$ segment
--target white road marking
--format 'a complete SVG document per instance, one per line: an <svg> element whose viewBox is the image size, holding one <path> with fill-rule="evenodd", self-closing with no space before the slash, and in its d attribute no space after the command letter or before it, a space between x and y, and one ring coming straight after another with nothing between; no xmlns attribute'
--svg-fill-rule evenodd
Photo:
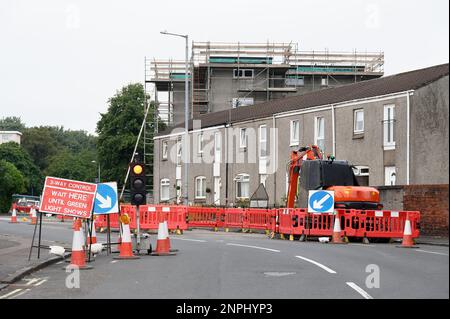
<svg viewBox="0 0 450 319"><path fill-rule="evenodd" d="M228 243L225 245L235 246L251 248L259 249L264 250L275 252L281 252L278 250L268 248L255 246L246 245L238 244Z"/></svg>
<svg viewBox="0 0 450 319"><path fill-rule="evenodd" d="M112 260L114 261L109 262L113 264L114 263L118 262L118 260Z"/></svg>
<svg viewBox="0 0 450 319"><path fill-rule="evenodd" d="M31 290L32 289L25 289L25 290L17 294L10 298L15 298L22 295Z"/></svg>
<svg viewBox="0 0 450 319"><path fill-rule="evenodd" d="M366 299L373 299L373 297L371 296L365 291L360 287L353 282L346 282L346 284L352 288L360 294Z"/></svg>
<svg viewBox="0 0 450 319"><path fill-rule="evenodd" d="M27 285L26 283L27 286L32 284L38 281L40 278L35 278L31 279L24 279L28 281Z"/></svg>
<svg viewBox="0 0 450 319"><path fill-rule="evenodd" d="M56 263L58 265L63 263L63 261L60 261Z"/></svg>
<svg viewBox="0 0 450 319"><path fill-rule="evenodd" d="M43 280L35 284L34 286L39 286L45 282L47 281L47 279L43 279Z"/></svg>
<svg viewBox="0 0 450 319"><path fill-rule="evenodd" d="M349 243L349 245L358 246L371 247L375 247L375 245L368 244L356 243Z"/></svg>
<svg viewBox="0 0 450 319"><path fill-rule="evenodd" d="M294 256L297 258L302 259L311 263L321 268L330 273L334 274L337 272L320 263L302 256Z"/></svg>
<svg viewBox="0 0 450 319"><path fill-rule="evenodd" d="M21 289L16 289L11 292L4 295L0 296L0 299L4 299L21 291L23 290Z"/></svg>
<svg viewBox="0 0 450 319"><path fill-rule="evenodd" d="M172 237L172 239L180 240L185 241L201 242L207 242L206 240L192 239L182 238L178 238Z"/></svg>
<svg viewBox="0 0 450 319"><path fill-rule="evenodd" d="M448 254L444 253L429 251L418 249L416 249L416 251L421 252L427 253L440 255L449 256Z"/></svg>

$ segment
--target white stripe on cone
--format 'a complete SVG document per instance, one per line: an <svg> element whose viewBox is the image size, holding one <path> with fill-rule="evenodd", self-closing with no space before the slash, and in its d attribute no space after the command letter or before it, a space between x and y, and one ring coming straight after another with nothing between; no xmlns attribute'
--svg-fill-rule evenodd
<svg viewBox="0 0 450 319"><path fill-rule="evenodd" d="M92 238L95 238L96 236L95 221L95 219L92 224Z"/></svg>
<svg viewBox="0 0 450 319"><path fill-rule="evenodd" d="M165 239L166 238L170 237L169 236L168 224L167 221L164 221Z"/></svg>
<svg viewBox="0 0 450 319"><path fill-rule="evenodd" d="M341 232L340 221L338 217L338 216L335 217L334 230L332 231L337 232L341 233L339 232Z"/></svg>
<svg viewBox="0 0 450 319"><path fill-rule="evenodd" d="M164 223L159 223L158 230L158 235L157 240L162 240L166 239Z"/></svg>
<svg viewBox="0 0 450 319"><path fill-rule="evenodd" d="M16 214L16 209L14 208L12 212L12 216L14 217L18 216Z"/></svg>
<svg viewBox="0 0 450 319"><path fill-rule="evenodd" d="M122 237L121 239L123 243L129 243L131 242L131 238L129 224L122 224L122 228L123 232Z"/></svg>
<svg viewBox="0 0 450 319"><path fill-rule="evenodd" d="M405 223L404 234L405 235L412 235L412 233L410 221L408 218Z"/></svg>
<svg viewBox="0 0 450 319"><path fill-rule="evenodd" d="M81 229L77 231L74 231L72 249L72 251L82 251L83 249L84 242L84 238L82 230Z"/></svg>

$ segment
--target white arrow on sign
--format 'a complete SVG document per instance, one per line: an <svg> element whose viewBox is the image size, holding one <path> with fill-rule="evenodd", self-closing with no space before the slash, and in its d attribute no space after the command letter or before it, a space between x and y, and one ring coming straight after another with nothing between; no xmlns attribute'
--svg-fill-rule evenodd
<svg viewBox="0 0 450 319"><path fill-rule="evenodd" d="M97 198L100 202L99 207L102 208L111 208L112 206L112 201L110 196L107 196L106 199L98 193L96 195L96 200Z"/></svg>
<svg viewBox="0 0 450 319"><path fill-rule="evenodd" d="M319 201L315 200L313 203L313 208L314 210L321 209L323 207L323 203L329 198L331 197L331 195L327 193L326 196L325 196L321 199Z"/></svg>

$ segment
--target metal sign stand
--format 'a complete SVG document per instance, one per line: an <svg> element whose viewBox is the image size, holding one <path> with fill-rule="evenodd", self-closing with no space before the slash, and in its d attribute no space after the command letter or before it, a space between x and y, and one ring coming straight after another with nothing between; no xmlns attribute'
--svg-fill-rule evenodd
<svg viewBox="0 0 450 319"><path fill-rule="evenodd" d="M41 240L42 224L42 214L39 210L37 213L39 214L39 222L37 223L36 223L34 228L32 240L29 254L28 259L28 261L30 261L32 253L33 248L38 248L38 253L37 258L40 259ZM38 245L38 247L34 246L34 244L36 233L37 227L38 227L38 223L39 223Z"/></svg>
<svg viewBox="0 0 450 319"><path fill-rule="evenodd" d="M139 255L140 249L140 216L139 205L137 205L135 206L136 212L136 224L137 232L136 245L136 249Z"/></svg>
<svg viewBox="0 0 450 319"><path fill-rule="evenodd" d="M107 214L107 255L111 254L111 244L110 221L110 214Z"/></svg>
<svg viewBox="0 0 450 319"><path fill-rule="evenodd" d="M90 220L90 227L88 228L89 232L89 245L88 262L92 261L91 260L91 252L92 238L92 234L94 218L94 213L92 210L91 214L91 218L88 220L87 221L88 224Z"/></svg>

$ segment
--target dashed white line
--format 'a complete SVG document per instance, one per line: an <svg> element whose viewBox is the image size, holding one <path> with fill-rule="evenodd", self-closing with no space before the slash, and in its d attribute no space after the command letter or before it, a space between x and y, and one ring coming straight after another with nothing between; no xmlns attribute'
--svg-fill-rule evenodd
<svg viewBox="0 0 450 319"><path fill-rule="evenodd" d="M429 251L419 249L415 249L415 251L426 253L435 254L440 255L449 256L448 254L444 253Z"/></svg>
<svg viewBox="0 0 450 319"><path fill-rule="evenodd" d="M10 298L16 298L22 295L31 290L32 289L25 289L25 290L17 294Z"/></svg>
<svg viewBox="0 0 450 319"><path fill-rule="evenodd" d="M114 261L109 262L113 264L114 263L118 262L118 260L112 260Z"/></svg>
<svg viewBox="0 0 450 319"><path fill-rule="evenodd" d="M280 250L278 250L262 247L246 245L230 243L228 243L225 245L235 246L251 248L265 250L273 252L280 252Z"/></svg>
<svg viewBox="0 0 450 319"><path fill-rule="evenodd" d="M180 238L176 238L172 237L172 239L180 240L185 241L201 242L208 242L205 240L194 239Z"/></svg>
<svg viewBox="0 0 450 319"><path fill-rule="evenodd" d="M297 258L304 260L313 264L321 268L330 273L334 274L337 272L320 263L315 261L302 256L294 256Z"/></svg>
<svg viewBox="0 0 450 319"><path fill-rule="evenodd" d="M45 282L47 281L47 279L43 279L43 280L35 284L34 286L39 286Z"/></svg>
<svg viewBox="0 0 450 319"><path fill-rule="evenodd" d="M360 287L353 282L346 282L346 284L352 288L360 294L366 299L372 299L374 298L370 295Z"/></svg>
<svg viewBox="0 0 450 319"><path fill-rule="evenodd" d="M34 279L29 279L27 285L26 283L27 286L32 284L38 281L40 278L32 278Z"/></svg>
<svg viewBox="0 0 450 319"><path fill-rule="evenodd" d="M17 289L13 290L13 291L1 296L0 295L0 299L4 299L9 297L10 296L14 295L14 294L19 292L23 290L21 289Z"/></svg>

